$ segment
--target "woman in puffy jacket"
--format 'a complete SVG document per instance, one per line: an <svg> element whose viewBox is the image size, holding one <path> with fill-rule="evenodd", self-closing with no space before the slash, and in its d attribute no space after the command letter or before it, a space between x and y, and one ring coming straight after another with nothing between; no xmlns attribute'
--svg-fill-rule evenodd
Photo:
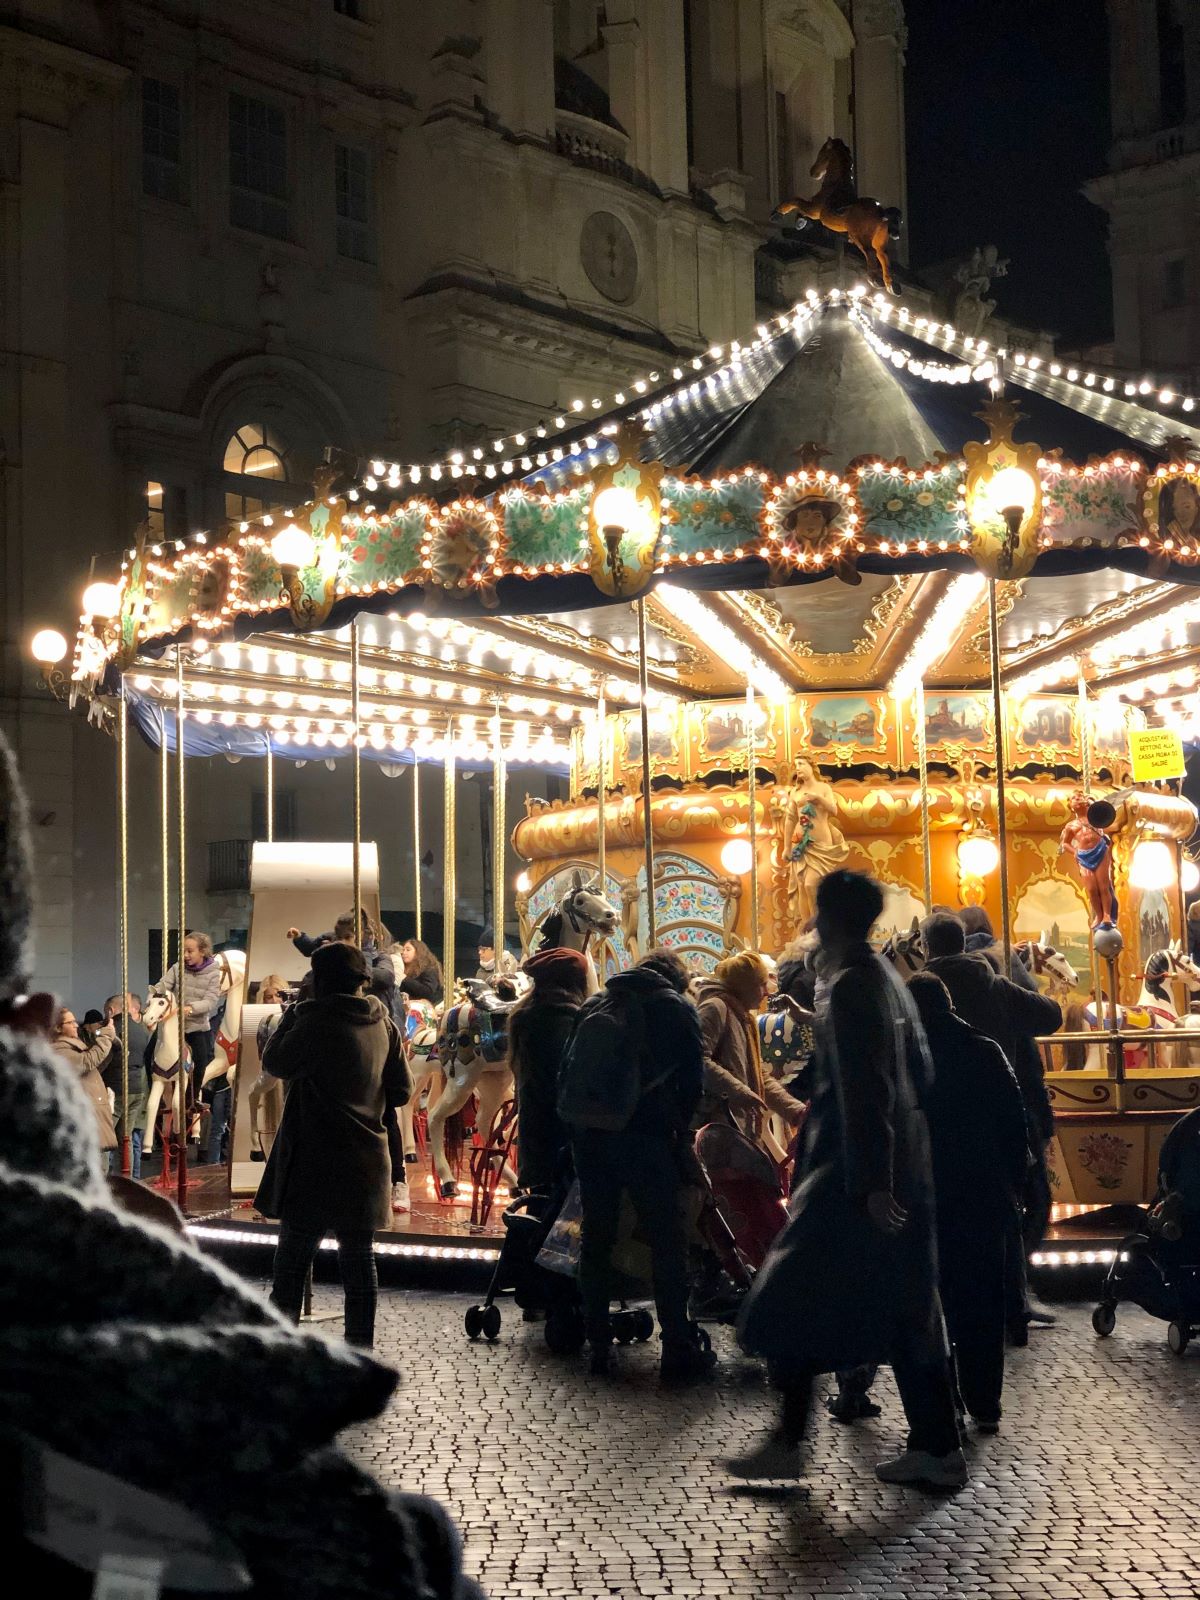
<svg viewBox="0 0 1200 1600"><path fill-rule="evenodd" d="M191 1054L193 1091L198 1099L207 1068L213 1061L216 1046L211 1025L221 1001L221 967L214 957L211 936L202 932L190 932L185 936L181 977L180 963L173 964L158 983L151 986L150 994L167 994L183 1006L186 1041Z"/></svg>

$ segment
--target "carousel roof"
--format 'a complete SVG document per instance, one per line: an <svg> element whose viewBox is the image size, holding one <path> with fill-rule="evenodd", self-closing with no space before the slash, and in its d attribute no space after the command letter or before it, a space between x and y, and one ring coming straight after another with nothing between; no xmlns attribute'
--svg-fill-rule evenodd
<svg viewBox="0 0 1200 1600"><path fill-rule="evenodd" d="M440 754L450 717L460 755L485 760L497 715L511 759L563 765L567 728L590 714L602 689L614 710L639 702L635 619L629 601L603 593L588 535L593 480L615 456L618 428L641 430L640 458L663 462L664 537L647 590L650 703L790 692L973 686L987 681L986 579L973 559L963 449L988 435L979 413L1003 390L1021 409L1013 439L1037 442L1041 513L1033 571L998 584L1004 677L1026 689L1074 687L1081 663L1094 688L1200 724L1190 693L1200 659L1200 600L1177 585L1197 583L1200 522L1157 515L1167 487L1191 478L1186 449L1200 441L1194 400L1128 374L1076 368L972 338L882 296L832 291L759 328L756 339L645 379L500 440L421 465L375 462L359 481L325 482L312 503L164 548L140 543L123 565L119 616L83 620L72 676L85 693L110 691L123 671L135 717L149 738L172 743L176 674L165 658L172 643L187 645L188 748L238 750L335 751L349 741L349 621L359 617L365 753L396 763ZM311 558L289 581L272 548L283 521L302 524ZM817 535L796 533L795 513L821 508Z"/></svg>

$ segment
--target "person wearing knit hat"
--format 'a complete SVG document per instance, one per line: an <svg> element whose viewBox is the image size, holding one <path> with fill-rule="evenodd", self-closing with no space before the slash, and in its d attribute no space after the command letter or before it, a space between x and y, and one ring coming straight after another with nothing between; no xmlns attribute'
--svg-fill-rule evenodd
<svg viewBox="0 0 1200 1600"><path fill-rule="evenodd" d="M10 1557L30 1584L62 1594L86 1591L119 1523L139 1553L161 1555L163 1586L239 1590L275 1600L482 1600L478 1587L462 1575L457 1534L442 1509L426 1498L390 1493L346 1457L334 1442L341 1429L380 1414L398 1384L395 1371L348 1346L290 1325L253 1286L199 1252L185 1237L120 1209L102 1175L92 1108L76 1077L46 1039L55 1008L51 995L31 993L29 853L23 796L8 746L0 735L0 1471L25 1491L9 1508ZM47 1503L56 1484L88 1517L52 1518ZM94 1543L78 1536L85 1523L106 1535Z"/></svg>
<svg viewBox="0 0 1200 1600"><path fill-rule="evenodd" d="M563 1053L587 991L588 969L586 959L577 951L555 947L528 958L524 967L534 986L511 1011L508 1024L509 1066L513 1073L520 1116L520 1138L518 1146L518 1179L522 1190L552 1188L569 1138L557 1111L557 1084Z"/></svg>
<svg viewBox="0 0 1200 1600"><path fill-rule="evenodd" d="M763 1069L758 1028L754 1013L765 1004L768 990L768 970L760 955L744 950L719 962L712 979L700 984L697 1000L704 1043L705 1065L704 1096L697 1114L697 1125L714 1119L727 1105L744 1133L758 1141L768 1137L767 1116L774 1111L789 1125L797 1125L803 1117L804 1105Z"/></svg>
<svg viewBox="0 0 1200 1600"><path fill-rule="evenodd" d="M510 951L502 946L497 950L495 932L488 926L481 931L477 942L478 954L478 967L475 978L492 986L501 978L513 976L518 969L517 961Z"/></svg>

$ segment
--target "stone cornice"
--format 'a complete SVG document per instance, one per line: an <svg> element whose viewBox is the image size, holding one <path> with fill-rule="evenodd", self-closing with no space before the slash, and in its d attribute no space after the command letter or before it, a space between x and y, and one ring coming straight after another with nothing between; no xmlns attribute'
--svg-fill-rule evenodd
<svg viewBox="0 0 1200 1600"><path fill-rule="evenodd" d="M109 58L93 54L24 29L0 24L0 81L21 90L50 94L72 102L90 95L114 94L121 91L131 76L129 68Z"/></svg>

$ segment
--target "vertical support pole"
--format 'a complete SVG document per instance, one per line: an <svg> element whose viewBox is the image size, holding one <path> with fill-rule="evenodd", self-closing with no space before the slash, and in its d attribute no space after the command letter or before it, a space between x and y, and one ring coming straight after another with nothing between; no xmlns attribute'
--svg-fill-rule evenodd
<svg viewBox="0 0 1200 1600"><path fill-rule="evenodd" d="M131 1172L131 1131L129 1123L129 1030L128 997L130 984L129 965L129 861L128 838L128 722L125 678L122 674L118 707L118 816L120 871L120 960L122 1068L121 1073L121 1173L128 1177Z"/></svg>
<svg viewBox="0 0 1200 1600"><path fill-rule="evenodd" d="M492 899L493 926L497 964L496 975L500 972L500 958L505 948L505 936L506 770L502 738L502 727L499 703L497 699L492 721L493 791L493 835L492 856L493 876Z"/></svg>
<svg viewBox="0 0 1200 1600"><path fill-rule="evenodd" d="M274 761L272 740L269 731L266 735L266 796L266 842L273 843L275 802L274 795Z"/></svg>
<svg viewBox="0 0 1200 1600"><path fill-rule="evenodd" d="M1004 700L1000 674L999 630L996 580L988 578L988 614L991 684L995 733L995 773L998 837L1004 976L1009 977L1012 939L1007 846L1006 784L1006 733L1004 719Z"/></svg>
<svg viewBox="0 0 1200 1600"><path fill-rule="evenodd" d="M160 716L160 804L161 826L161 921L162 935L160 980L169 967L170 906L169 901L170 884L169 861L170 819L170 773L166 731L165 710ZM182 949L178 954L182 960Z"/></svg>
<svg viewBox="0 0 1200 1600"><path fill-rule="evenodd" d="M353 886L353 908L355 928L355 942L361 947L363 940L363 918L361 872L362 813L362 777L361 754L359 646L359 631L357 617L350 624L351 662L351 698L353 753L353 845L352 864Z"/></svg>
<svg viewBox="0 0 1200 1600"><path fill-rule="evenodd" d="M916 722L916 745L918 760L920 795L921 840L923 873L923 890L926 915L931 914L933 904L930 823L930 799L928 777L925 692L923 680L918 682L914 691L914 706Z"/></svg>
<svg viewBox="0 0 1200 1600"><path fill-rule="evenodd" d="M752 950L760 950L760 927L757 828L755 698L752 684L748 682L746 687L745 714L748 797L749 840L751 851L750 882L751 915L750 924Z"/></svg>
<svg viewBox="0 0 1200 1600"><path fill-rule="evenodd" d="M606 897L606 815L607 791L607 711L605 690L601 684L597 693L597 806L598 824L597 847L597 864L601 895Z"/></svg>
<svg viewBox="0 0 1200 1600"><path fill-rule="evenodd" d="M422 937L421 839L420 772L420 763L414 751L413 762L413 835L415 936L419 941Z"/></svg>
<svg viewBox="0 0 1200 1600"><path fill-rule="evenodd" d="M649 744L647 634L646 629L645 596L637 599L638 651L639 677L644 854L647 901L647 950L653 949L657 942L654 871L653 823L651 805L651 769Z"/></svg>
<svg viewBox="0 0 1200 1600"><path fill-rule="evenodd" d="M179 1067L176 1078L177 1203L181 1212L186 1214L188 1188L186 1091L187 1087L186 1056L186 1034L184 1009L185 979L184 946L186 935L186 836L184 727L185 715L185 688L182 646L176 645L176 750L178 849L178 990L177 1003ZM200 1084L194 1084L194 1093L199 1094Z"/></svg>
<svg viewBox="0 0 1200 1600"><path fill-rule="evenodd" d="M443 876L443 963L446 1002L450 1002L454 986L456 951L456 758L453 722L451 718L446 725L444 751L444 853Z"/></svg>
<svg viewBox="0 0 1200 1600"><path fill-rule="evenodd" d="M1093 782L1091 722L1087 683L1082 657L1078 659L1077 694L1077 719L1080 731L1081 757L1081 771L1083 791L1090 796ZM1089 916L1088 923L1089 964L1092 996L1096 1016L1101 1018L1103 1011L1103 989L1101 977L1100 960L1095 949L1094 934Z"/></svg>

